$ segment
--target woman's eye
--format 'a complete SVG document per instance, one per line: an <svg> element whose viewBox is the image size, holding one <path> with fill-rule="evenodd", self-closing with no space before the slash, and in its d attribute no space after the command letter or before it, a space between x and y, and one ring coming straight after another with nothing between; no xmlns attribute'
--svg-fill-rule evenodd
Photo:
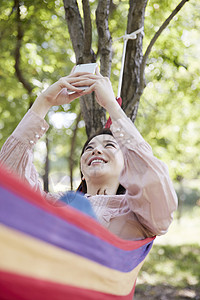
<svg viewBox="0 0 200 300"><path fill-rule="evenodd" d="M89 150L94 148L91 146L88 146L84 149L86 150L84 151Z"/></svg>
<svg viewBox="0 0 200 300"><path fill-rule="evenodd" d="M108 143L104 146L106 147L110 147L110 146L115 148L115 145L111 143Z"/></svg>

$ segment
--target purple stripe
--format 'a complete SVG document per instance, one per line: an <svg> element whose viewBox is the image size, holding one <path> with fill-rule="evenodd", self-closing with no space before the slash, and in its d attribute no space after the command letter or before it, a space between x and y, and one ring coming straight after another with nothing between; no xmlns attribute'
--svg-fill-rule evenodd
<svg viewBox="0 0 200 300"><path fill-rule="evenodd" d="M69 223L54 215L45 211L39 207L32 204L7 190L0 187L0 222L6 225L36 238L44 241L61 248L82 256L110 268L124 272L128 272L134 269L146 256L150 250L153 243L153 241L137 249L131 251L127 251L120 249L115 246L110 244L74 225Z"/></svg>

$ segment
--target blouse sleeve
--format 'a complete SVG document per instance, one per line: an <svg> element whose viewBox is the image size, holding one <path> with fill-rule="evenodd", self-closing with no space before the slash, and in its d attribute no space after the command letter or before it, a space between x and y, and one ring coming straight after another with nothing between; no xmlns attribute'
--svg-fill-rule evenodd
<svg viewBox="0 0 200 300"><path fill-rule="evenodd" d="M4 164L9 170L15 173L22 179L26 182L30 184L34 190L38 190L43 194L41 183L40 183L38 174L33 164L33 148L35 144L38 140L47 130L49 126L44 119L40 118L34 111L29 110L17 127L11 135L6 141L3 146L0 153L0 163Z"/></svg>
<svg viewBox="0 0 200 300"><path fill-rule="evenodd" d="M171 181L169 175L167 166L153 155L150 145L145 141L129 118L124 115L122 118L114 121L111 126L111 130L123 153L125 166L120 176L120 182L126 189L125 199L128 203L129 207L137 217L139 222L149 231L154 235L161 235L167 232L169 226L172 220L172 213L177 207L177 197Z"/></svg>

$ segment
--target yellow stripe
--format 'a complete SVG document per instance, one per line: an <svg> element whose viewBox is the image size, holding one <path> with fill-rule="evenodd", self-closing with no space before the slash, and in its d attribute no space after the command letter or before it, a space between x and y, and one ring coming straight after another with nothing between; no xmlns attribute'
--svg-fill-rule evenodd
<svg viewBox="0 0 200 300"><path fill-rule="evenodd" d="M132 289L138 273L143 263L140 263L133 271L126 273L111 269L101 265L88 259L75 254L26 235L3 225L0 225L0 239L1 243L0 250L0 270L8 271L27 276L36 277L37 279L53 281L57 283L64 284L111 294L120 295L126 295L130 293Z"/></svg>

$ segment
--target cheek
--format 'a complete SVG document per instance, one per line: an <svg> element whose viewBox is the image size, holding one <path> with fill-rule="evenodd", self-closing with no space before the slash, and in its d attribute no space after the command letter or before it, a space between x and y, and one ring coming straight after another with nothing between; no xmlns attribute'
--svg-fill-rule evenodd
<svg viewBox="0 0 200 300"><path fill-rule="evenodd" d="M118 168L122 170L124 166L124 157L121 151L122 150L118 151L115 155L115 160L118 167Z"/></svg>
<svg viewBox="0 0 200 300"><path fill-rule="evenodd" d="M80 161L81 171L83 171L86 164L86 161L88 157L87 153L84 153L81 157Z"/></svg>
<svg viewBox="0 0 200 300"><path fill-rule="evenodd" d="M113 166L114 168L114 166L118 168L123 167L124 165L124 158L122 153L120 149L111 150L109 149L106 154L107 154L108 159L112 162Z"/></svg>
<svg viewBox="0 0 200 300"><path fill-rule="evenodd" d="M83 172L84 168L84 159L85 158L81 157L80 164L81 172Z"/></svg>
<svg viewBox="0 0 200 300"><path fill-rule="evenodd" d="M83 174L83 164L81 159L80 161L80 169Z"/></svg>

